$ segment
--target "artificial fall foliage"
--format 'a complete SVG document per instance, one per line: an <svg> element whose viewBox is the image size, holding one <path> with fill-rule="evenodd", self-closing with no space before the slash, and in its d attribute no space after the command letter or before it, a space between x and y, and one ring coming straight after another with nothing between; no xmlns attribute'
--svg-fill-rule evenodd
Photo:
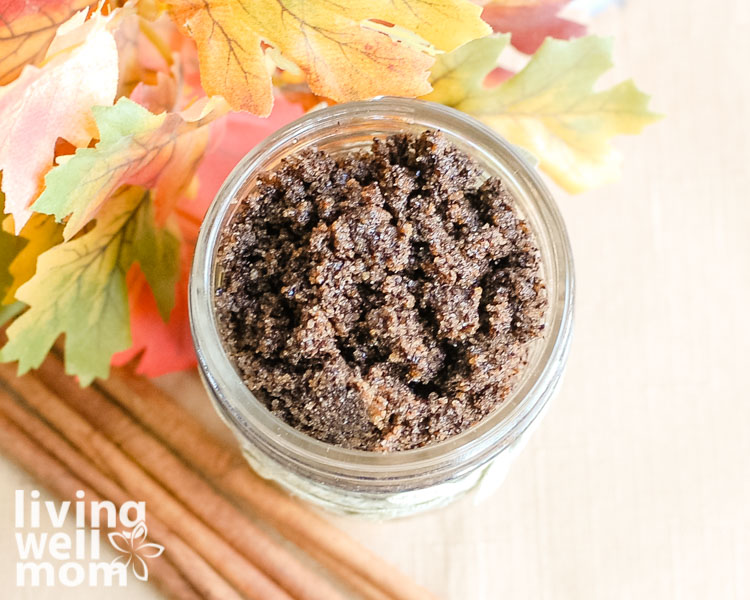
<svg viewBox="0 0 750 600"><path fill-rule="evenodd" d="M510 33L512 37L511 43L520 51L529 54L535 52L547 37L559 39L568 39L585 34L585 27L581 24L559 16L560 11L568 4L570 0L496 0L487 4L482 13L482 19L486 22L497 32Z"/></svg>
<svg viewBox="0 0 750 600"><path fill-rule="evenodd" d="M497 64L498 57L509 41L509 35L475 39L453 53L441 56L433 67L433 91L424 98L448 105L473 115L537 157L542 168L567 190L576 192L614 180L619 172L619 156L609 141L616 134L634 134L659 117L648 111L648 97L637 89L630 80L596 93L592 88L599 77L611 67L611 40L590 36L569 42L548 38L520 72L494 87L484 87L484 80Z"/></svg>
<svg viewBox="0 0 750 600"><path fill-rule="evenodd" d="M356 0L339 3L320 0L140 0L92 2L85 0L0 0L0 206L5 215L0 226L0 323L9 322L0 361L18 361L20 373L39 365L59 337L64 336L66 370L85 383L108 374L109 366L138 358L140 371L152 376L194 364L187 314L187 279L200 221L219 186L236 162L263 137L315 106L387 94L428 99L467 111L537 157L540 167L563 187L576 192L612 179L617 173L619 159L609 140L615 135L636 133L656 117L647 110L648 98L627 81L602 92L593 90L600 76L611 67L611 42L597 37L582 37L584 26L559 16L569 0ZM531 56L517 74L501 66L507 44Z"/></svg>
<svg viewBox="0 0 750 600"><path fill-rule="evenodd" d="M98 215L96 226L73 240L55 246L38 257L36 275L17 290L16 298L30 307L7 328L9 340L0 353L2 360L18 360L21 372L36 367L60 334L65 333L65 355L69 370L77 374L84 385L90 383L95 376L107 376L111 354L128 346L130 342L127 314L126 274L136 260L151 286L162 314L168 316L174 304L174 296L179 266L179 240L168 228L159 228L155 225L152 192L135 186L125 186L115 192Z"/></svg>
<svg viewBox="0 0 750 600"><path fill-rule="evenodd" d="M416 96L429 91L428 76L433 59L429 55L437 51L450 51L464 43L489 33L490 29L479 17L481 10L467 0L349 0L345 2L257 0L174 0L168 5L171 16L197 44L203 85L208 94L221 94L235 108L263 116L270 114L273 103L272 77L267 65L267 58L290 70L302 72L312 92L339 102L371 97L382 94ZM263 45L268 45L273 51L266 52Z"/></svg>

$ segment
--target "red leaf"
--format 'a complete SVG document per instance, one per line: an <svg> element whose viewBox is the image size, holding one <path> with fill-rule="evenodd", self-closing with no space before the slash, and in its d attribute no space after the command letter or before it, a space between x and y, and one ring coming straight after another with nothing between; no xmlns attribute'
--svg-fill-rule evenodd
<svg viewBox="0 0 750 600"><path fill-rule="evenodd" d="M562 39L568 39L582 36L586 31L586 27L581 24L559 17L557 13L571 0L537 0L536 2L522 3L511 2L504 6L502 2L488 4L484 9L482 17L496 32L512 34L511 43L519 50L527 54L533 54L547 37Z"/></svg>
<svg viewBox="0 0 750 600"><path fill-rule="evenodd" d="M187 298L187 286L192 249L183 245L181 277L177 285L175 306L167 323L162 320L153 295L140 268L136 264L130 269L127 280L131 328L133 346L128 350L115 354L111 361L113 365L122 365L140 355L137 371L145 376L154 377L167 373L187 369L195 365L195 358L189 326Z"/></svg>

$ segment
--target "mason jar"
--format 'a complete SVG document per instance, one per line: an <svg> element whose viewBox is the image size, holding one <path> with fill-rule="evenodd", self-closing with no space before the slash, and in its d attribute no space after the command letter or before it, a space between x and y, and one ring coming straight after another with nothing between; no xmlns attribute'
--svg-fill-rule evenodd
<svg viewBox="0 0 750 600"><path fill-rule="evenodd" d="M190 322L201 375L218 413L238 438L246 458L255 471L298 496L332 511L384 518L400 516L443 505L474 489L485 493L501 483L508 468L559 387L568 355L573 322L574 276L570 247L564 224L547 187L516 148L473 117L442 105L413 99L379 98L367 101L341 104L309 113L272 134L246 155L227 178L209 209L200 232L190 279ZM530 344L528 364L518 378L513 389L497 408L473 427L442 442L415 449L386 453L347 449L314 439L279 419L248 389L229 357L219 333L214 300L219 276L217 249L239 203L256 185L259 173L275 169L284 158L311 146L335 154L368 147L374 138L399 133L418 134L427 129L438 130L480 165L488 176L498 176L515 199L515 210L529 225L539 250L548 300L544 335Z"/></svg>

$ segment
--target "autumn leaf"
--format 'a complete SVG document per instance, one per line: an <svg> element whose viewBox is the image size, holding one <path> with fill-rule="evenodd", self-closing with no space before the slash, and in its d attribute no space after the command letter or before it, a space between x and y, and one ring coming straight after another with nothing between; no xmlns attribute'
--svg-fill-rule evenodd
<svg viewBox="0 0 750 600"><path fill-rule="evenodd" d="M10 266L24 246L24 241L13 234L12 227L7 227L9 221L12 217L7 217L0 226L0 300L4 297L13 284L13 276L10 270ZM4 195L0 190L0 211L3 209L5 200ZM0 306L8 303L0 301Z"/></svg>
<svg viewBox="0 0 750 600"><path fill-rule="evenodd" d="M632 81L625 81L607 90L596 92L592 89L599 77L611 68L611 40L592 36L572 41L547 40L521 71L508 80L492 88L483 88L483 81L508 43L508 36L496 36L473 41L452 53L442 56L434 67L432 81L434 91L424 98L443 103L473 115L492 127L513 143L525 148L538 157L541 167L568 191L577 192L611 181L619 175L620 157L609 141L614 135L639 133L644 126L661 118L648 110L649 97L638 90Z"/></svg>
<svg viewBox="0 0 750 600"><path fill-rule="evenodd" d="M144 376L155 377L168 373L187 369L196 365L196 358L190 330L187 293L190 259L189 252L189 256L181 260L180 277L177 283L175 305L166 322L161 316L153 294L142 271L135 264L128 275L127 283L131 328L132 344L128 349L113 355L111 362L113 366L123 365L137 358L136 372ZM183 253L187 248L183 245Z"/></svg>
<svg viewBox="0 0 750 600"><path fill-rule="evenodd" d="M137 14L133 13L123 16L119 25L114 32L119 58L119 75L118 96L131 96L133 89L140 84L154 85L158 73L168 73L172 58L170 50L160 36L148 36L143 32L147 26L149 32L153 31L153 27Z"/></svg>
<svg viewBox="0 0 750 600"><path fill-rule="evenodd" d="M16 238L20 246L19 250L12 258L8 266L8 273L11 279L10 283L3 293L0 285L0 304L8 304L14 302L16 292L20 286L31 278L36 271L37 258L44 252L62 241L62 226L56 222L54 217L34 213Z"/></svg>
<svg viewBox="0 0 750 600"><path fill-rule="evenodd" d="M156 82L151 85L141 82L133 89L130 95L130 99L136 102L153 113L163 113L174 109L178 98L178 85L176 79L161 72L156 75Z"/></svg>
<svg viewBox="0 0 750 600"><path fill-rule="evenodd" d="M5 297L13 282L13 277L9 269L11 263L23 247L23 241L12 234L0 229L0 298ZM0 306L6 302L0 302Z"/></svg>
<svg viewBox="0 0 750 600"><path fill-rule="evenodd" d="M78 11L96 4L91 0L5 0L0 3L0 85L7 85L20 74L26 64L39 64L44 58L47 50L55 35L58 26L70 18Z"/></svg>
<svg viewBox="0 0 750 600"><path fill-rule="evenodd" d="M2 327L19 315L25 308L25 305L21 302L15 302L8 305L0 305L0 327Z"/></svg>
<svg viewBox="0 0 750 600"><path fill-rule="evenodd" d="M540 47L546 37L561 39L568 39L585 35L586 27L579 23L558 16L559 11L571 2L568 0L493 0L484 7L482 17L496 32L512 34L511 43L523 53L532 54Z"/></svg>
<svg viewBox="0 0 750 600"><path fill-rule="evenodd" d="M157 222L163 222L184 189L192 179L196 164L203 152L208 136L208 129L203 126L212 120L220 109L212 110L217 104L206 105L207 113L190 114L164 113L156 115L129 99L122 98L112 107L94 107L93 111L99 131L99 142L95 147L78 149L74 155L49 172L45 179L46 188L33 206L34 211L55 215L59 221L70 215L64 231L65 238L69 239L93 218L115 190L124 185L138 185L154 189Z"/></svg>
<svg viewBox="0 0 750 600"><path fill-rule="evenodd" d="M169 11L177 23L185 28L198 45L202 84L208 95L222 95L235 110L245 110L263 116L270 114L273 102L271 73L266 58L272 59L284 69L292 64L304 73L311 89L315 94L339 101L361 99L384 94L414 96L429 92L428 76L433 60L429 53L434 50L449 51L470 40L488 34L490 29L480 18L481 8L466 0L366 0L305 2L298 0L169 0Z"/></svg>
<svg viewBox="0 0 750 600"><path fill-rule="evenodd" d="M53 217L45 215L34 214L21 231L19 235L14 235L13 217L9 215L4 218L0 224L0 308L12 304L16 301L15 294L18 288L35 274L37 257L43 252L62 241L62 226L56 223ZM4 212L4 195L0 190L0 215ZM0 183L3 176L0 172Z"/></svg>
<svg viewBox="0 0 750 600"><path fill-rule="evenodd" d="M41 189L43 175L52 165L56 140L61 137L75 146L86 146L97 131L90 106L111 104L115 96L117 85L117 52L113 35L103 28L93 28L85 42L68 53L60 54L41 68L29 64L18 78L0 91L0 120L3 124L3 134L0 138L0 169L3 173L2 190L6 195L5 211L13 214L16 233L21 230L31 215L30 205Z"/></svg>
<svg viewBox="0 0 750 600"><path fill-rule="evenodd" d="M109 200L99 213L93 227L75 239L56 246L39 256L36 274L18 290L16 297L30 307L7 328L8 343L0 350L0 361L18 361L20 374L39 366L59 335L65 334L66 372L79 376L82 385L90 383L94 377L107 377L111 355L130 346L129 314L127 301L126 276L133 263L138 262L154 292L162 315L168 315L174 303L174 288L179 273L178 266L179 239L170 229L157 228L154 219L154 204L149 191L136 187L126 187Z"/></svg>

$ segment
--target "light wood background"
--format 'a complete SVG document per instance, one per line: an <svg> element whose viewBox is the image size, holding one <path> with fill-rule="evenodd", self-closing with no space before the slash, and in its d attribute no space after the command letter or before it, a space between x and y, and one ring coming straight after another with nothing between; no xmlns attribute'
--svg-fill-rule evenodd
<svg viewBox="0 0 750 600"><path fill-rule="evenodd" d="M443 597L456 600L533 599L750 599L750 240L750 3L742 0L633 0L594 19L593 31L616 35L617 76L634 76L640 86L654 95L654 107L669 116L640 137L618 142L626 157L622 182L575 198L558 194L574 246L578 282L577 319L574 346L563 391L499 492L477 507L469 498L441 511L386 524L335 518L338 524ZM16 590L13 585L16 552L12 516L13 489L34 489L35 483L5 459L0 460L0 590L2 598L67 599L102 598L101 590ZM206 402L194 379L169 377L164 384L184 387L197 409L206 411ZM156 599L151 587L130 585L126 592L107 591L107 598Z"/></svg>

